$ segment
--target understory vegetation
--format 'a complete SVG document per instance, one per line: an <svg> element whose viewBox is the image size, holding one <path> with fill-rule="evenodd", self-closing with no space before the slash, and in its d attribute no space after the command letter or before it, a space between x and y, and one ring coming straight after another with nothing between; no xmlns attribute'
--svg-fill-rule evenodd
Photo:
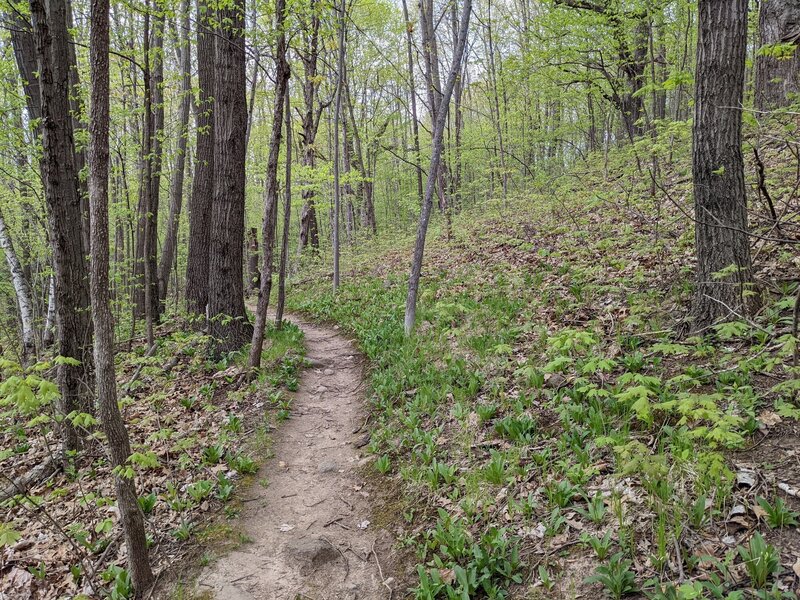
<svg viewBox="0 0 800 600"><path fill-rule="evenodd" d="M240 510L239 489L252 483L262 461L270 455L271 431L291 414L290 392L296 390L303 361L302 332L291 322L269 330L260 375L250 383L241 380L241 365L247 357L238 351L215 361L207 359L208 337L181 320L172 318L159 332L157 347L150 353L139 339L117 352L116 365L122 391L120 405L130 433L132 453L124 469L112 471L102 445L106 442L92 414L76 412L65 417L86 433L84 448L67 456L68 468L59 468L57 436L61 418L53 405L58 389L51 381L53 365L42 362L23 368L7 359L0 364L3 380L0 384L0 508L4 515L0 531L0 551L8 550L13 562L0 590L10 598L67 597L95 597L99 591L116 600L134 597L130 574L120 564L124 549L114 496L113 475L135 477L139 484L139 504L145 518L148 545L155 565L167 566L183 560L187 565L208 563L214 553L243 542L234 524ZM44 468L49 469L44 478L37 477L29 488L19 487L25 473Z"/></svg>
<svg viewBox="0 0 800 600"><path fill-rule="evenodd" d="M408 582L415 598L572 598L598 592L615 599L634 593L656 599L725 598L793 598L800 574L795 451L798 442L797 371L794 365L797 255L792 245L753 240L761 309L754 318L740 317L691 334L685 326L694 270L692 222L686 218L690 193L686 130L675 127L673 146L646 143L590 158L562 176L539 180L513 200L455 216L449 234L444 221L431 232L414 336L403 336L403 314L411 240L367 243L345 254L345 280L335 296L323 277L312 277L290 292L292 308L341 325L354 334L370 362L370 400L374 413L371 443L375 472L403 483L402 544L409 552ZM770 187L784 204L784 214L796 214L795 163L783 145L774 145L769 154ZM637 157L659 152L667 168L656 190L646 169L636 169ZM767 237L774 225L764 207L754 203L749 219L756 233ZM748 185L756 188L755 169L748 169Z"/></svg>

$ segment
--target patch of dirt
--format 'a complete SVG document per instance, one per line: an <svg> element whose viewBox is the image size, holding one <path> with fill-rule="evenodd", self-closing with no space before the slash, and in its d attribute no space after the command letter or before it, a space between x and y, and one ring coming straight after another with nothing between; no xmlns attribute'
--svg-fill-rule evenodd
<svg viewBox="0 0 800 600"><path fill-rule="evenodd" d="M210 592L220 600L345 600L389 598L395 583L388 572L393 535L370 522L374 502L359 469L365 462L357 448L365 443L363 359L351 342L333 328L314 324L291 317L304 331L309 367L303 372L299 389L294 395L291 418L279 428L274 441L274 458L262 466L258 483L249 492L239 527L250 542L215 561L201 572L197 580L198 593Z"/></svg>

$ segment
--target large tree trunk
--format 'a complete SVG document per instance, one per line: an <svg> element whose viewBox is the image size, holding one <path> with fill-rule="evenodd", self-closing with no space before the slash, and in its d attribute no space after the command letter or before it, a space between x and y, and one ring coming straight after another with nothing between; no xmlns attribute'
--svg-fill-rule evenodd
<svg viewBox="0 0 800 600"><path fill-rule="evenodd" d="M332 226L333 264L333 291L337 292L340 281L340 217L341 197L340 174L340 152L339 133L342 109L342 89L345 73L345 42L346 38L345 29L346 3L342 0L337 8L338 36L337 80L336 84L333 141L333 176L334 198Z"/></svg>
<svg viewBox="0 0 800 600"><path fill-rule="evenodd" d="M189 204L189 237L186 279L186 295L187 313L196 316L205 316L208 302L209 272L209 240L211 236L211 217L214 180L214 34L209 28L210 10L208 0L197 0L197 59L199 98L199 105L196 115L196 149L195 172L191 197Z"/></svg>
<svg viewBox="0 0 800 600"><path fill-rule="evenodd" d="M757 110L766 111L787 106L792 100L791 96L797 94L800 89L800 51L796 48L800 38L800 0L761 0L759 18L759 31L762 50L757 54L755 81L755 102ZM782 43L793 43L794 47L790 57L777 57L769 48Z"/></svg>
<svg viewBox="0 0 800 600"><path fill-rule="evenodd" d="M55 275L55 298L60 355L78 361L78 365L63 363L58 366L58 378L61 396L60 409L65 415L73 411L93 412L92 395L90 391L92 334L90 311L88 272L83 245L78 173L75 167L73 127L69 112L69 37L67 27L66 5L64 0L31 0L30 4L37 59L41 106L42 157L41 166L50 227ZM65 451L77 449L79 440L77 432L66 419L62 424Z"/></svg>
<svg viewBox="0 0 800 600"><path fill-rule="evenodd" d="M315 141L321 114L323 107L317 105L317 96L319 85L317 78L318 50L320 22L318 12L318 0L310 0L310 22L306 28L306 46L304 52L300 53L304 68L304 81L303 86L304 108L302 123L302 152L301 161L304 167L312 170L315 166ZM315 203L315 190L308 184L302 191L303 205L300 217L300 225L299 252L302 253L303 249L310 246L317 253L319 249L319 234Z"/></svg>
<svg viewBox="0 0 800 600"><path fill-rule="evenodd" d="M66 12L68 36L69 85L70 89L69 103L73 129L79 139L85 134L85 124L81 119L84 113L83 99L80 81L75 45L72 40L70 32L75 28L71 0L66 0ZM81 212L81 229L84 252L87 257L90 251L89 224L88 188L86 179L79 175L84 172L87 163L85 145L76 143L75 152L75 168L80 177L78 181Z"/></svg>
<svg viewBox="0 0 800 600"><path fill-rule="evenodd" d="M262 351L272 284L273 257L278 205L278 177L277 172L281 143L284 114L284 106L288 92L288 83L290 71L286 58L285 11L285 0L278 0L276 4L276 17L275 30L278 34L275 56L276 64L276 83L271 138L266 174L265 205L262 226L262 242L263 254L262 269L256 317L249 357L249 366L252 371L260 367Z"/></svg>
<svg viewBox="0 0 800 600"><path fill-rule="evenodd" d="M752 272L748 233L743 158L741 148L741 106L743 97L748 0L700 0L698 7L698 36L693 135L693 170L696 229L696 288L693 308L694 328L705 328L718 320L734 317L746 310L747 305L745 293L752 282ZM727 274L723 276L716 275L724 269Z"/></svg>
<svg viewBox="0 0 800 600"><path fill-rule="evenodd" d="M414 329L418 290L422 267L426 235L432 209L433 196L442 155L444 131L449 105L456 79L460 74L469 28L469 24L472 7L472 0L464 0L451 65L436 121L434 123L431 158L423 203L421 209L408 287L404 324L406 335L410 335Z"/></svg>
<svg viewBox="0 0 800 600"><path fill-rule="evenodd" d="M111 466L116 469L126 466L131 453L128 434L118 407L114 359L113 320L110 308L109 287L109 233L108 200L109 126L109 0L92 0L91 7L90 59L91 65L91 111L89 127L90 163L89 180L91 268L92 318L95 330L94 354L99 415L108 444ZM149 564L147 542L143 515L139 505L134 479L117 473L115 479L116 496L126 542L128 569L137 595L142 596L153 583L153 574Z"/></svg>
<svg viewBox="0 0 800 600"><path fill-rule="evenodd" d="M185 158L188 136L188 125L191 106L191 45L188 33L190 25L188 0L181 0L181 20L179 49L178 54L182 77L181 94L181 102L178 113L178 121L176 153L175 163L170 182L170 207L166 234L160 261L158 282L159 286L159 298L162 308L166 299L171 271L174 265L176 254L178 231L183 201L183 190L185 167Z"/></svg>
<svg viewBox="0 0 800 600"><path fill-rule="evenodd" d="M36 341L34 321L34 311L33 296L29 282L24 273L22 265L18 257L4 219L0 212L0 247L3 251L8 265L16 298L21 329L22 354L23 362L26 363L36 356Z"/></svg>
<svg viewBox="0 0 800 600"><path fill-rule="evenodd" d="M217 355L239 349L251 338L252 330L245 313L243 282L243 256L245 197L245 162L246 154L244 134L247 120L244 33L245 0L237 0L217 10L217 28L214 43L214 65L216 94L214 104L214 187L211 221L208 304L211 334L213 338L213 353Z"/></svg>
<svg viewBox="0 0 800 600"><path fill-rule="evenodd" d="M160 189L164 116L163 89L163 40L165 17L163 10L156 6L152 36L152 48L148 40L145 40L145 107L143 135L147 137L143 146L147 151L143 158L145 166L140 197L139 214L139 229L137 239L137 259L138 275L143 281L142 287L138 289L136 296L137 316L148 318L148 331L152 323L158 321L161 309L158 290L158 264L157 260L158 240L158 215L160 200ZM149 33L145 26L145 37Z"/></svg>

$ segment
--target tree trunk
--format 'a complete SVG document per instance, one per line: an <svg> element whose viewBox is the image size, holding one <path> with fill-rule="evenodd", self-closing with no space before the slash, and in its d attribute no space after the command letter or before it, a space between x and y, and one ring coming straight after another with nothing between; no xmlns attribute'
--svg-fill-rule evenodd
<svg viewBox="0 0 800 600"><path fill-rule="evenodd" d="M281 136L290 70L286 58L286 37L284 28L286 7L285 0L277 0L275 29L278 33L275 56L276 64L276 84L272 128L266 174L265 206L262 227L262 243L263 253L262 270L255 324L249 358L249 368L253 370L260 368L263 343L272 284L273 257L278 204L278 178L277 173L281 142Z"/></svg>
<svg viewBox="0 0 800 600"><path fill-rule="evenodd" d="M151 10L148 2L144 16L144 66L143 70L144 104L141 162L142 166L139 197L135 273L138 284L135 293L135 316L146 319L148 345L153 343L153 324L158 321L160 310L157 275L158 215L160 195L161 143L164 115L162 86L163 82L163 47L164 15L163 10L156 13L152 30L152 49L150 28Z"/></svg>
<svg viewBox="0 0 800 600"><path fill-rule="evenodd" d="M333 252L333 291L337 292L340 281L340 263L339 218L341 203L340 168L340 155L339 132L341 116L342 94L342 88L344 79L345 59L345 25L346 7L345 0L341 0L338 10L338 51L336 91L333 138L333 175L334 197L332 232Z"/></svg>
<svg viewBox="0 0 800 600"><path fill-rule="evenodd" d="M419 201L421 207L424 199L424 194L422 176L421 159L420 155L421 151L420 144L415 82L413 54L413 26L410 20L406 0L402 0L403 13L406 26L406 40L407 62L410 96L410 100L412 123L412 132L414 140L417 192Z"/></svg>
<svg viewBox="0 0 800 600"><path fill-rule="evenodd" d="M69 113L69 37L67 29L66 5L64 0L31 0L30 4L39 78L41 106L42 155L41 166L50 225L54 267L59 354L80 363L76 365L61 363L57 369L61 397L59 409L66 415L74 411L93 412L92 396L89 383L92 369L92 326L90 314L88 271L83 246L78 174L75 168L73 128ZM62 428L65 451L74 450L78 448L78 434L68 419L63 421Z"/></svg>
<svg viewBox="0 0 800 600"><path fill-rule="evenodd" d="M199 103L196 120L196 144L195 173L189 207L189 236L186 281L186 296L187 312L196 317L205 315L208 302L209 272L209 240L211 236L211 215L214 181L214 34L209 28L210 13L209 0L197 0L197 61L199 96Z"/></svg>
<svg viewBox="0 0 800 600"><path fill-rule="evenodd" d="M89 189L91 240L91 270L92 316L95 332L94 354L99 415L108 444L111 466L116 469L127 466L131 451L128 435L117 402L113 322L109 296L109 229L108 206L109 119L109 0L91 0L90 62L91 66L91 111L89 129L90 158ZM141 596L151 587L154 578L149 562L144 519L138 500L134 480L119 473L115 475L116 497L126 544L128 568L135 591Z"/></svg>
<svg viewBox="0 0 800 600"><path fill-rule="evenodd" d="M303 166L308 169L313 169L315 165L315 141L321 114L323 106L316 107L316 101L319 85L317 78L318 52L320 21L318 13L318 0L310 0L311 21L307 32L305 52L300 53L304 68L304 81L303 85L304 107L302 122L302 154L301 161ZM302 253L303 249L310 246L317 253L319 249L319 234L315 203L315 191L311 185L306 185L302 191L303 205L300 217L300 235L298 252Z"/></svg>
<svg viewBox="0 0 800 600"><path fill-rule="evenodd" d="M190 25L189 10L189 0L181 0L181 19L179 51L179 60L182 74L181 97L177 120L178 122L176 156L175 163L170 182L170 207L166 233L159 268L159 299L162 309L166 299L171 271L175 262L178 232L183 200L183 190L185 167L185 158L188 136L188 125L191 106L192 89L191 82L191 46L188 33Z"/></svg>
<svg viewBox="0 0 800 600"><path fill-rule="evenodd" d="M248 255L248 280L247 291L252 292L260 288L259 252L258 234L257 230L254 226L249 232Z"/></svg>
<svg viewBox="0 0 800 600"><path fill-rule="evenodd" d="M442 154L443 138L448 109L455 82L460 72L469 30L469 22L472 9L472 0L465 0L463 6L449 74L440 105L441 109L434 124L430 166L426 185L424 201L421 209L408 288L405 315L405 335L410 335L414 328L416 312L416 304L424 252L425 240L432 207L433 195Z"/></svg>
<svg viewBox="0 0 800 600"><path fill-rule="evenodd" d="M285 109L286 147L285 156L286 164L285 168L284 207L283 223L279 272L278 293L276 308L276 329L282 329L285 300L285 291L289 245L289 233L291 210L291 183L292 143L291 110L290 93L285 93Z"/></svg>
<svg viewBox="0 0 800 600"><path fill-rule="evenodd" d="M786 106L792 102L792 96L800 92L800 51L796 48L800 37L800 0L760 0L759 29L761 49L757 55L755 81L755 103L758 110L767 111ZM775 52L770 52L770 46L791 42L794 46L789 57L777 57Z"/></svg>
<svg viewBox="0 0 800 600"><path fill-rule="evenodd" d="M16 298L21 329L22 355L23 363L27 364L36 354L36 340L34 322L34 313L33 296L28 279L25 276L22 265L18 257L4 219L0 212L0 248L4 251L10 274Z"/></svg>
<svg viewBox="0 0 800 600"><path fill-rule="evenodd" d="M39 121L41 117L41 100L35 42L31 30L31 24L16 10L6 15L10 23L10 35L16 61L22 81L29 121ZM37 138L40 134L40 122L35 128L34 132Z"/></svg>
<svg viewBox="0 0 800 600"><path fill-rule="evenodd" d="M717 320L730 318L747 311L746 293L752 282L752 271L748 236L743 156L741 149L741 106L743 96L748 0L700 0L698 7L698 36L693 135L693 170L696 226L695 235L697 260L695 297L693 306L694 328L699 329L710 326ZM726 276L716 275L725 269Z"/></svg>
<svg viewBox="0 0 800 600"><path fill-rule="evenodd" d="M45 349L51 347L55 342L56 317L55 282L55 275L49 277L47 300L47 307L45 321L42 334L42 345Z"/></svg>
<svg viewBox="0 0 800 600"><path fill-rule="evenodd" d="M244 18L245 0L237 0L217 10L218 26L214 40L214 64L216 94L214 105L214 189L211 222L208 305L210 332L213 338L212 353L217 356L240 348L251 338L252 330L245 313L243 282L243 251L245 200L245 164L246 154L244 134L247 120L246 96Z"/></svg>

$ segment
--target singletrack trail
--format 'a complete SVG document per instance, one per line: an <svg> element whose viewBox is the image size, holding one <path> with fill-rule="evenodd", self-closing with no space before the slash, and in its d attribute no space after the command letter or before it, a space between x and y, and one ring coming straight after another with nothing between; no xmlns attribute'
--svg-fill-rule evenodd
<svg viewBox="0 0 800 600"><path fill-rule="evenodd" d="M274 457L263 466L258 476L260 481L267 480L267 486L256 483L249 491L238 523L248 542L204 568L198 578L198 593L209 593L218 600L376 600L391 597L392 579L385 573L386 550L390 545L389 534L370 523L371 499L359 474L361 459L358 448L366 443L364 400L363 359L351 342L335 329L292 316L291 320L304 330L309 367L303 370L298 391L293 396L291 418L279 427L274 436Z"/></svg>

